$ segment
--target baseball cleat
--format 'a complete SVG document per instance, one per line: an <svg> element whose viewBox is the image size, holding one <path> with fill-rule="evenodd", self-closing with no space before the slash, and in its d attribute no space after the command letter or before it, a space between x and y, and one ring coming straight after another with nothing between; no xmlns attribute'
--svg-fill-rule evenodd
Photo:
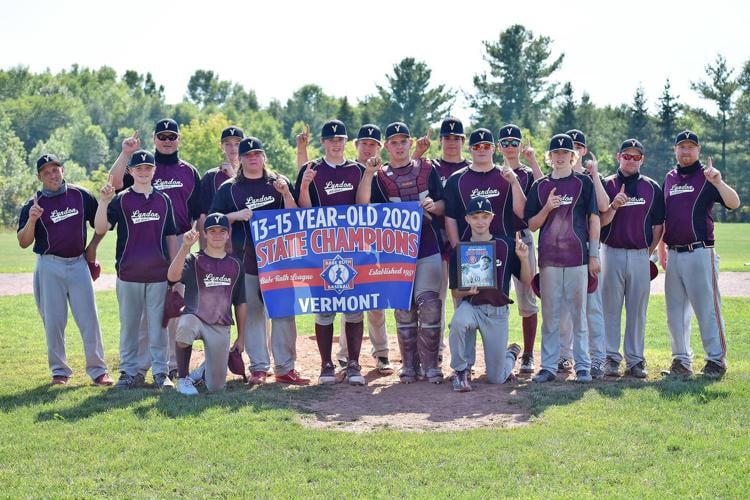
<svg viewBox="0 0 750 500"><path fill-rule="evenodd" d="M318 385L326 385L335 384L336 382L335 367L330 363L326 363L322 368L318 380Z"/></svg>
<svg viewBox="0 0 750 500"><path fill-rule="evenodd" d="M707 361L707 362L700 374L705 377L716 378L720 378L724 376L726 372L726 367L719 364L713 361Z"/></svg>
<svg viewBox="0 0 750 500"><path fill-rule="evenodd" d="M452 387L454 392L471 392L472 389L468 379L467 374L468 370L462 370L456 371L452 381Z"/></svg>
<svg viewBox="0 0 750 500"><path fill-rule="evenodd" d="M637 378L644 379L648 377L648 372L646 371L644 362L640 362L626 370L625 375Z"/></svg>
<svg viewBox="0 0 750 500"><path fill-rule="evenodd" d="M189 373L188 377L191 379L194 386L199 386L204 382L205 376L205 363L200 363L202 364Z"/></svg>
<svg viewBox="0 0 750 500"><path fill-rule="evenodd" d="M605 374L604 375L604 370L602 368L601 362L594 362L591 367L590 374L591 378L595 380L600 380L604 378Z"/></svg>
<svg viewBox="0 0 750 500"><path fill-rule="evenodd" d="M178 378L176 386L176 390L181 394L188 396L193 396L198 394L197 390L194 386L192 379L188 377L184 378Z"/></svg>
<svg viewBox="0 0 750 500"><path fill-rule="evenodd" d="M51 380L52 385L65 385L69 382L69 377L61 375L56 375L52 377L52 382Z"/></svg>
<svg viewBox="0 0 750 500"><path fill-rule="evenodd" d="M296 385L305 386L310 384L310 379L304 378L294 369L293 369L283 375L275 375L275 381L278 383L284 383L292 385Z"/></svg>
<svg viewBox="0 0 750 500"><path fill-rule="evenodd" d="M101 386L111 386L115 383L114 382L109 376L106 372L100 375L100 376L93 380L94 385Z"/></svg>
<svg viewBox="0 0 750 500"><path fill-rule="evenodd" d="M605 376L616 377L620 377L619 369L620 363L611 358L608 357L605 362L604 371Z"/></svg>
<svg viewBox="0 0 750 500"><path fill-rule="evenodd" d="M590 370L580 370L576 372L576 375L575 382L582 383L588 383L592 381L592 377L589 371Z"/></svg>
<svg viewBox="0 0 750 500"><path fill-rule="evenodd" d="M377 368L378 372L382 375L390 375L394 373L394 369L389 360L388 356L382 357L377 357Z"/></svg>
<svg viewBox="0 0 750 500"><path fill-rule="evenodd" d="M345 374L347 380L350 385L358 385L360 386L365 385L365 379L361 373L361 367L357 362L352 360L348 364Z"/></svg>
<svg viewBox="0 0 750 500"><path fill-rule="evenodd" d="M154 384L157 389L168 388L174 388L174 384L167 374L161 373L154 375Z"/></svg>
<svg viewBox="0 0 750 500"><path fill-rule="evenodd" d="M533 378L532 376L532 381L538 383L542 383L551 382L556 380L556 375L550 371L545 369L541 369Z"/></svg>
<svg viewBox="0 0 750 500"><path fill-rule="evenodd" d="M136 387L136 382L135 377L131 376L124 372L121 372L118 381L115 386L116 388L121 389L130 389Z"/></svg>
<svg viewBox="0 0 750 500"><path fill-rule="evenodd" d="M535 365L533 355L532 353L524 353L522 356L522 362L520 367L519 372L524 374L533 373L535 370Z"/></svg>
<svg viewBox="0 0 750 500"><path fill-rule="evenodd" d="M268 375L266 371L253 371L247 383L250 385L259 385L265 383L266 379Z"/></svg>
<svg viewBox="0 0 750 500"><path fill-rule="evenodd" d="M677 359L674 359L671 366L669 370L663 370L661 373L662 375L667 377L684 378L688 378L693 376L693 371L689 368L685 366L682 362Z"/></svg>
<svg viewBox="0 0 750 500"><path fill-rule="evenodd" d="M572 371L574 364L572 359L568 358L561 358L558 363L558 371L561 372L568 373Z"/></svg>

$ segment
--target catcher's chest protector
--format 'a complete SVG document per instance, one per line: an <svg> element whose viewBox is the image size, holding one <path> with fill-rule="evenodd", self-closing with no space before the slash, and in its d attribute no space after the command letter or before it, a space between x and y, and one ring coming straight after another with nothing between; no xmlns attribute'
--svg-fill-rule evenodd
<svg viewBox="0 0 750 500"><path fill-rule="evenodd" d="M428 182L431 171L431 164L419 160L413 160L408 166L395 170L389 165L383 175L379 177L386 196L393 202L402 201L418 201L420 198L420 193L428 191Z"/></svg>

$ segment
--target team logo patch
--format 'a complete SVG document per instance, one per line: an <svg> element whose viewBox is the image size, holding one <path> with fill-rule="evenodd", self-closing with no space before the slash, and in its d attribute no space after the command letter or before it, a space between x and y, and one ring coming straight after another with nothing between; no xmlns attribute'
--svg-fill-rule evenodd
<svg viewBox="0 0 750 500"><path fill-rule="evenodd" d="M257 208L262 207L274 203L275 199L272 195L265 195L258 198L251 196L248 197L245 202L245 206L250 209L253 210Z"/></svg>
<svg viewBox="0 0 750 500"><path fill-rule="evenodd" d="M623 207L644 205L646 204L646 200L644 198L640 197L630 197L626 203L621 206Z"/></svg>
<svg viewBox="0 0 750 500"><path fill-rule="evenodd" d="M571 205L573 202L573 198L572 196L564 194L560 196L560 202L561 206L564 205Z"/></svg>
<svg viewBox="0 0 750 500"><path fill-rule="evenodd" d="M133 224L138 224L151 221L157 221L161 218L159 213L153 211L143 212L139 210L134 210L131 215L131 220Z"/></svg>
<svg viewBox="0 0 750 500"><path fill-rule="evenodd" d="M358 273L353 266L353 259L349 258L345 259L338 255L332 259L327 259L323 260L323 270L320 276L324 279L324 290L329 291L333 290L340 294L346 290L350 290L354 288L354 279Z"/></svg>
<svg viewBox="0 0 750 500"><path fill-rule="evenodd" d="M669 194L671 196L685 194L694 192L695 188L691 185L675 185L670 187Z"/></svg>
<svg viewBox="0 0 750 500"><path fill-rule="evenodd" d="M75 208L67 208L61 211L53 210L50 215L50 219L53 223L57 223L64 220L69 218L78 215L79 211Z"/></svg>
<svg viewBox="0 0 750 500"><path fill-rule="evenodd" d="M211 273L207 273L203 278L203 283L206 288L210 288L220 286L232 286L232 279L224 275L220 276L216 276Z"/></svg>
<svg viewBox="0 0 750 500"><path fill-rule="evenodd" d="M492 188L488 188L483 190L479 189L475 189L471 192L470 197L471 199L482 196L480 197L491 198L498 197L500 194L499 190Z"/></svg>
<svg viewBox="0 0 750 500"><path fill-rule="evenodd" d="M153 182L153 187L158 190L161 191L173 189L179 189L183 187L182 181L173 179L165 180L167 179L158 179Z"/></svg>
<svg viewBox="0 0 750 500"><path fill-rule="evenodd" d="M337 183L333 183L335 182L329 180L323 188L327 195L330 195L342 192L350 191L354 189L354 187L351 183L344 181Z"/></svg>

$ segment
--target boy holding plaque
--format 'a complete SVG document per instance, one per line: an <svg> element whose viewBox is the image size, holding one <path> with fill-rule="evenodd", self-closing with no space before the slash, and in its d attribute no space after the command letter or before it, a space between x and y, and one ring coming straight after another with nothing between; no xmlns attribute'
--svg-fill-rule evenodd
<svg viewBox="0 0 750 500"><path fill-rule="evenodd" d="M463 239L452 252L450 264L450 288L458 305L450 324L449 344L451 352L451 366L455 372L453 380L453 390L459 392L471 392L469 381L470 369L467 350L470 346L470 336L476 335L477 328L482 336L488 382L495 384L506 382L512 375L512 370L521 349L518 344L507 345L509 306L513 302L509 296L511 274L527 285L531 284L532 274L528 259L529 248L519 239L517 232L515 241L509 236L494 237L490 229L494 214L491 202L487 198L479 196L472 199L467 206L465 219L471 230L471 234Z"/></svg>

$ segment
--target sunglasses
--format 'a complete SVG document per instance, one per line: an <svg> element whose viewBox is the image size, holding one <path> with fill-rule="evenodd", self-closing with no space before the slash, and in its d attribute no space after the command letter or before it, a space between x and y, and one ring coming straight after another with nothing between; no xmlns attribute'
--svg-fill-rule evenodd
<svg viewBox="0 0 750 500"><path fill-rule="evenodd" d="M481 143L470 146L473 151L490 150L493 146L492 144L488 143Z"/></svg>
<svg viewBox="0 0 750 500"><path fill-rule="evenodd" d="M627 160L639 161L643 158L643 154L626 154L624 153L620 155L622 159Z"/></svg>
<svg viewBox="0 0 750 500"><path fill-rule="evenodd" d="M513 140L501 140L500 143L501 147L505 148L510 147L518 147L520 144L520 140L516 139L511 139Z"/></svg>
<svg viewBox="0 0 750 500"><path fill-rule="evenodd" d="M173 141L177 140L178 136L174 134L157 134L156 136L158 140L163 141Z"/></svg>

